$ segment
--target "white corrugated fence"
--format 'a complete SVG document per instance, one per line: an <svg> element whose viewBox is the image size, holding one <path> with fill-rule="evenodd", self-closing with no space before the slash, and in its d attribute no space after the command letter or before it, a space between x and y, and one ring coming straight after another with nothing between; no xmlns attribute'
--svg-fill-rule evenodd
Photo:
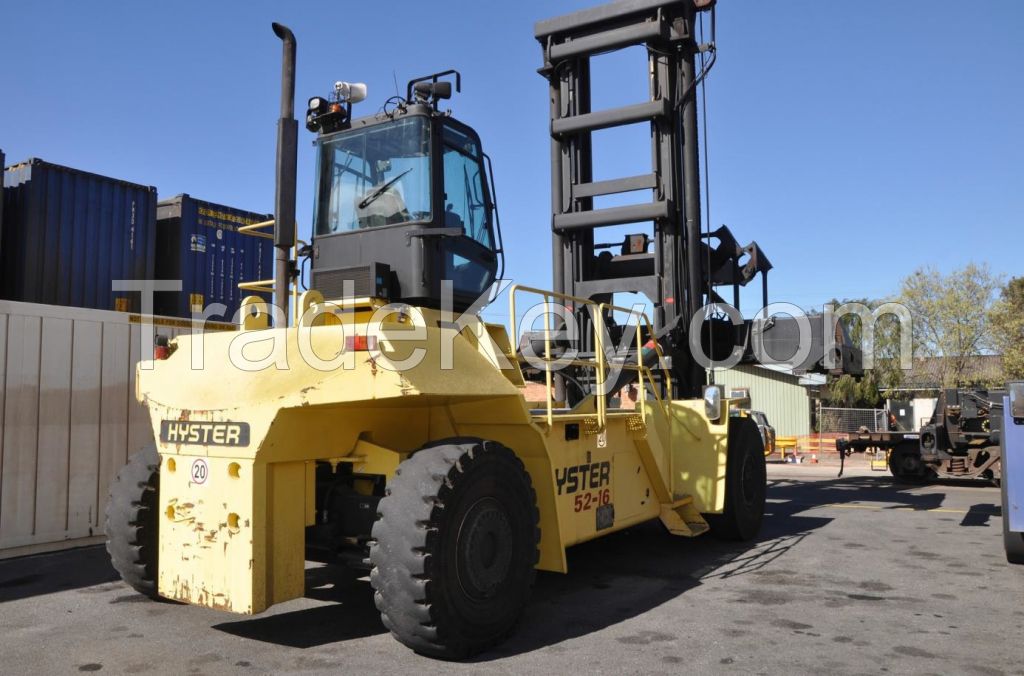
<svg viewBox="0 0 1024 676"><path fill-rule="evenodd" d="M147 413L134 397L135 365L141 358L142 317L124 313L4 301L0 300L0 547L0 558L79 545L99 540L108 485L130 454L153 440ZM156 317L157 332L173 336L189 329L189 321Z"/></svg>

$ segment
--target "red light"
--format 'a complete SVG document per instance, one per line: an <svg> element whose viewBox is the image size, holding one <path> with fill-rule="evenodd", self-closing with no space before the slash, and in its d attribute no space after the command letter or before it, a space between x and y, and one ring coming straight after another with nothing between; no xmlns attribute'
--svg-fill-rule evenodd
<svg viewBox="0 0 1024 676"><path fill-rule="evenodd" d="M155 337L153 352L153 360L164 360L168 359L172 352L173 352L168 335L158 334Z"/></svg>
<svg viewBox="0 0 1024 676"><path fill-rule="evenodd" d="M664 301L665 304L674 304L674 298L672 297L666 297Z"/></svg>
<svg viewBox="0 0 1024 676"><path fill-rule="evenodd" d="M376 336L358 335L359 334L346 336L346 351L376 351L377 347L377 340Z"/></svg>
<svg viewBox="0 0 1024 676"><path fill-rule="evenodd" d="M339 103L332 103L329 108L331 113L337 113L342 111L342 105Z"/></svg>

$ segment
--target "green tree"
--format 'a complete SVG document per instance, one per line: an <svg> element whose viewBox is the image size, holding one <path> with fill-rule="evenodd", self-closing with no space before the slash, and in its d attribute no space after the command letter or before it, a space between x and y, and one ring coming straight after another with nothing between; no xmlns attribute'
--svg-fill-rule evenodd
<svg viewBox="0 0 1024 676"><path fill-rule="evenodd" d="M900 367L899 353L900 339L900 328L898 318L888 314L882 314L874 323L874 330L869 335L865 330L863 320L855 314L844 314L839 319L852 343L865 354L873 354L872 368L866 370L862 376L856 377L849 375L829 376L826 401L831 405L846 407L876 407L884 397L895 396L895 389L902 384L904 374ZM857 299L833 300L831 304L836 308L851 304L861 304L874 312L890 300L861 298Z"/></svg>
<svg viewBox="0 0 1024 676"><path fill-rule="evenodd" d="M989 314L989 319L992 330L992 339L995 347L1003 357L1003 368L1006 379L1024 379L1024 277L1017 277L1009 280L1001 291L1001 297L993 306Z"/></svg>
<svg viewBox="0 0 1024 676"><path fill-rule="evenodd" d="M1002 283L1001 277L992 273L987 265L971 263L944 276L932 267L922 267L903 280L898 300L909 309L913 320L914 357L940 357L940 375L942 388L971 384L970 363L973 357L990 352L995 347L990 326L990 313Z"/></svg>

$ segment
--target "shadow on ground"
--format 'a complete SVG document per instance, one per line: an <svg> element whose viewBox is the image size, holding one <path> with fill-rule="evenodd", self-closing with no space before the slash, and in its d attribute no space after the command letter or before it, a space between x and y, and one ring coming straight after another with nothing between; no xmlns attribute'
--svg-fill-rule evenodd
<svg viewBox="0 0 1024 676"><path fill-rule="evenodd" d="M968 511L964 516L959 525L967 527L989 527L991 517L996 516L1002 516L1002 510L1001 505L997 504L983 503L979 503L971 506Z"/></svg>
<svg viewBox="0 0 1024 676"><path fill-rule="evenodd" d="M772 486L764 529L756 541L745 543L724 542L708 537L691 540L669 536L659 522L652 522L573 547L568 552L569 575L539 572L529 607L516 633L497 649L475 659L478 663L529 652L600 630L642 614L680 596L710 578L739 576L765 569L813 531L829 523L831 518L795 514L805 508L788 509L789 501L779 502ZM386 632L372 603L372 591L365 579L355 580L338 569L328 567L307 571L307 597L338 604L220 624L214 628L239 636L290 647L307 648ZM618 639L624 643L642 645L664 639L652 633L643 633ZM831 501L842 498L829 495Z"/></svg>
<svg viewBox="0 0 1024 676"><path fill-rule="evenodd" d="M98 545L60 552L0 560L0 603L68 590L94 586L118 580L118 575L111 566L105 547Z"/></svg>
<svg viewBox="0 0 1024 676"><path fill-rule="evenodd" d="M217 624L211 628L245 638L296 648L307 648L361 638L386 632L372 598L372 590L365 579L358 579L342 567L325 566L306 570L306 597L331 603L300 610Z"/></svg>
<svg viewBox="0 0 1024 676"><path fill-rule="evenodd" d="M888 503L883 509L896 509L927 510L940 508L947 495L941 492L919 492L921 487L894 482L890 476L849 476L840 478L812 481L777 480L769 482L768 499L782 502L776 506L781 515L792 516L813 508L825 505L841 505L853 503Z"/></svg>

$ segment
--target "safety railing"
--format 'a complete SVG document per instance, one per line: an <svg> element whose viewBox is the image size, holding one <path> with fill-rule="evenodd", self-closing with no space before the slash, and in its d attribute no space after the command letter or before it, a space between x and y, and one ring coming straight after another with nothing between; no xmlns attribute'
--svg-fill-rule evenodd
<svg viewBox="0 0 1024 676"><path fill-rule="evenodd" d="M274 237L272 233L264 232L262 230L269 227L273 227L275 223L274 219L242 226L238 228L238 232L257 237L274 240Z"/></svg>
<svg viewBox="0 0 1024 676"><path fill-rule="evenodd" d="M272 232L265 232L265 229L274 227L276 221L274 219L250 224L238 228L238 232L250 236L273 240L274 236ZM276 291L274 278L240 283L236 286L241 290L274 295ZM290 292L292 299L292 325L298 324L299 314L299 301L298 284L290 284L291 288L285 291L286 294ZM299 243L304 243L296 237L292 250L297 252Z"/></svg>
<svg viewBox="0 0 1024 676"><path fill-rule="evenodd" d="M544 363L545 381L545 418L549 427L553 425L555 415L553 393L553 366L572 366L595 369L595 405L598 428L604 431L607 418L607 394L604 390L608 371L608 360L605 345L606 332L605 311L626 313L638 319L635 327L636 363L615 363L618 369L638 372L639 390L644 391L649 382L657 404L667 413L668 405L661 396L651 370L643 364L643 326L658 357L658 362L667 383L669 377L666 362L654 334L653 326L645 313L607 303L597 303L591 300L562 293L515 284L509 290L510 316L512 341L519 341L517 322L516 299L518 292L538 295L544 299L544 357L537 357ZM554 300L590 308L595 359L552 357L552 313L549 307ZM581 413L559 413L558 418L591 418L593 414ZM638 395L638 405L642 416L646 418L647 410L647 397ZM518 356L520 362L531 363L524 357Z"/></svg>

